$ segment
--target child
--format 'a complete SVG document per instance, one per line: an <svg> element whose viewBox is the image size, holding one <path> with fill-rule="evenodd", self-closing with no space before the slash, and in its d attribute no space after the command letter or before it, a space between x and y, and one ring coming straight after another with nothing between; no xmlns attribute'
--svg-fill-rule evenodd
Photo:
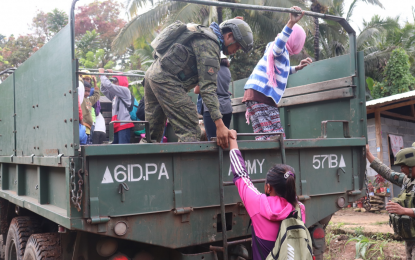
<svg viewBox="0 0 415 260"><path fill-rule="evenodd" d="M304 12L300 15L290 14L290 19L281 33L276 37L275 41L268 44L263 57L259 61L244 87L245 91L243 101L246 105L247 109L246 114L247 124L251 118L254 133L280 132L284 132L283 128L280 121L279 110L277 105L281 99L286 87L288 75L304 68L313 61L309 58L305 59L301 61L300 65L290 67L289 55L294 55L300 53L304 45L306 35L302 27L296 24L303 16ZM268 140L272 136L257 136L255 140ZM301 11L301 8L294 6L293 9Z"/></svg>
<svg viewBox="0 0 415 260"><path fill-rule="evenodd" d="M234 175L233 182L237 186L239 194L252 221L252 240L253 260L261 260L265 259L273 248L278 234L281 221L285 219L295 208L299 203L302 219L305 223L305 206L297 200L294 169L290 165L280 164L275 165L267 172L264 188L265 194L261 194L252 183L247 173L243 157L238 149L238 145L236 139L236 131L231 130L230 147L230 157L232 170Z"/></svg>

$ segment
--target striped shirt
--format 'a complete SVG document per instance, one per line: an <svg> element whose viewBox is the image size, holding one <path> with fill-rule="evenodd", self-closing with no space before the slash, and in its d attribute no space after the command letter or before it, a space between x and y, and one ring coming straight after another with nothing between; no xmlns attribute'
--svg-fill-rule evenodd
<svg viewBox="0 0 415 260"><path fill-rule="evenodd" d="M289 53L286 47L286 43L288 39L292 32L292 29L286 26L285 26L282 32L275 39L275 43L273 48L274 62L276 68L277 66L278 72L274 67L277 81L277 86L273 87L268 84L269 80L267 73L267 54L273 42L268 43L264 55L257 64L254 70L248 80L244 88L245 89L253 89L271 98L278 104L282 97L286 88L287 81L289 75L296 72L294 65L290 67Z"/></svg>

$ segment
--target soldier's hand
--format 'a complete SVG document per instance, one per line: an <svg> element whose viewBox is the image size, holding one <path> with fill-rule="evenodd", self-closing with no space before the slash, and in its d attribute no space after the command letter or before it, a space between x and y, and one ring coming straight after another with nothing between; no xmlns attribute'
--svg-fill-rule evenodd
<svg viewBox="0 0 415 260"><path fill-rule="evenodd" d="M98 69L99 73L105 73L105 70L102 68L100 68Z"/></svg>
<svg viewBox="0 0 415 260"><path fill-rule="evenodd" d="M407 212L408 208L405 208L396 203L389 201L386 206L386 210L390 213L393 213L401 215L407 215Z"/></svg>
<svg viewBox="0 0 415 260"><path fill-rule="evenodd" d="M228 148L229 138L229 130L223 123L222 119L219 119L215 121L215 122L217 130L216 131L217 141L217 145L222 147L223 149Z"/></svg>

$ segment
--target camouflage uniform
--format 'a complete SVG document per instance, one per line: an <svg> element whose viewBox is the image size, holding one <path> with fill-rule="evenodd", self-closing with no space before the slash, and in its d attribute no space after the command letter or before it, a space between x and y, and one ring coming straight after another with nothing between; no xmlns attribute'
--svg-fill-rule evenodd
<svg viewBox="0 0 415 260"><path fill-rule="evenodd" d="M375 158L375 160L369 166L373 169L380 175L389 181L395 184L395 185L402 186L402 188L406 188L407 184L411 183L411 179L407 177L404 173L400 173L393 171L379 160L380 159ZM405 244L406 250L407 260L415 260L415 237L414 240L405 240ZM415 208L414 210L413 208L414 212L415 214Z"/></svg>
<svg viewBox="0 0 415 260"><path fill-rule="evenodd" d="M145 116L150 125L151 140L161 141L164 126L167 117L180 141L181 142L195 142L200 140L201 133L198 121L196 106L191 100L187 93L197 85L200 85L200 92L205 103L209 110L214 121L222 118L219 108L219 104L216 92L216 86L217 74L219 67L220 50L219 43L205 37L194 37L187 45L175 44L161 58L157 58L147 71L145 77Z"/></svg>

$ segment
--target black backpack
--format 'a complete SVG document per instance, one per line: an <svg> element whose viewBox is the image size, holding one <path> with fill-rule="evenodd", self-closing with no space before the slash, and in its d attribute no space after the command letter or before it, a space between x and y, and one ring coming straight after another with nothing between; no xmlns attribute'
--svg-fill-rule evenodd
<svg viewBox="0 0 415 260"><path fill-rule="evenodd" d="M139 102L139 103L136 114L137 118L142 121L145 121L145 106L144 97L142 97L142 98Z"/></svg>

